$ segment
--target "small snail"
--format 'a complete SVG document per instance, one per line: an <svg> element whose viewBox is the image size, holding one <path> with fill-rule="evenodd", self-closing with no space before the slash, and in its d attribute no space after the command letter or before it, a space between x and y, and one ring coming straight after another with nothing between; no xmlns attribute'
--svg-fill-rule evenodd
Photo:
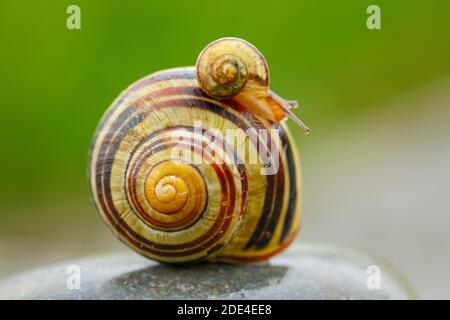
<svg viewBox="0 0 450 320"><path fill-rule="evenodd" d="M289 110L292 108L298 108L298 103L294 100L286 101L274 93L269 90L269 73L266 61L262 54L251 44L241 39L235 38L223 38L215 41L208 45L199 55L196 66L196 75L200 88L207 94L213 98L220 100L224 100L233 98L244 106L254 114L276 122L283 120L286 116L290 118L308 134L310 130Z"/></svg>
<svg viewBox="0 0 450 320"><path fill-rule="evenodd" d="M213 42L200 53L196 67L178 68L157 72L137 81L125 90L105 113L98 126L91 145L88 171L92 198L100 214L116 235L129 246L146 257L166 263L181 263L205 260L240 263L265 260L283 250L292 242L300 227L301 187L299 161L290 133L282 120L287 116L292 118L307 131L309 130L288 110L297 103L282 99L269 90L269 75L267 65L261 53L246 41L235 38L223 38Z"/></svg>

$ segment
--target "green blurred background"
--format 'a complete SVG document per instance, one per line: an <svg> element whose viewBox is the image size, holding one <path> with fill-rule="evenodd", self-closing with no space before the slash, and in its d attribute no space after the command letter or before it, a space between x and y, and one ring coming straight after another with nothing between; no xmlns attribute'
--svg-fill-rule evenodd
<svg viewBox="0 0 450 320"><path fill-rule="evenodd" d="M434 1L322 1L210 1L74 1L0 1L0 14L1 171L0 198L0 278L36 266L67 258L127 249L116 240L102 223L89 199L86 177L87 152L94 129L102 114L116 96L132 82L154 71L179 66L193 65L200 50L214 39L225 36L240 36L258 47L269 62L273 89L283 97L300 100L301 108L295 112L312 128L312 134L306 137L292 126L301 155L304 175L304 225L298 241L314 241L338 244L361 249L387 258L409 278L422 298L450 298L450 282L447 275L450 268L450 43L450 1ZM368 4L381 6L382 30L369 30L366 26ZM81 30L68 30L66 9L72 3L81 7Z"/></svg>

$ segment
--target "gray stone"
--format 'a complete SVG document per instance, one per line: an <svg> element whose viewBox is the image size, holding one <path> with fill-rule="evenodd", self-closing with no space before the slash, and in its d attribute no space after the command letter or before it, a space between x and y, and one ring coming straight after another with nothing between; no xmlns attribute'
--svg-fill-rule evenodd
<svg viewBox="0 0 450 320"><path fill-rule="evenodd" d="M151 261L131 252L126 254L95 257L63 262L11 277L0 283L0 299L411 299L416 296L402 277L383 261L355 251L333 247L298 243L268 262L246 265L208 264L208 263L183 266L174 266L164 265ZM367 268L372 265L377 265L381 271L381 288L369 290L367 284ZM68 289L67 282L72 273L68 274L68 266L79 266L81 273L81 289Z"/></svg>

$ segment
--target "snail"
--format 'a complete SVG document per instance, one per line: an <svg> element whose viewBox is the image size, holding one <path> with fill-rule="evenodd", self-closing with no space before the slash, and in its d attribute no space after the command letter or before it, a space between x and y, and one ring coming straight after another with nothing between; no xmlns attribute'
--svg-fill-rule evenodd
<svg viewBox="0 0 450 320"><path fill-rule="evenodd" d="M308 134L310 130L304 125L302 121L293 114L289 109L298 107L298 102L294 100L284 100L273 92L269 90L269 73L267 64L263 55L251 44L241 39L235 38L222 38L213 42L203 49L198 58L196 66L196 75L200 87L205 93L214 98L220 100L228 99L232 97L254 114L276 122L283 120L286 116L290 118Z"/></svg>
<svg viewBox="0 0 450 320"><path fill-rule="evenodd" d="M269 76L267 64L261 53L250 43L238 38L222 38L211 43L200 53L195 67L175 68L154 73L139 80L122 92L105 113L97 128L90 148L88 174L92 199L100 214L117 237L145 257L165 263L184 263L202 261L241 263L263 261L284 250L294 239L300 227L301 193L301 178L298 155L290 133L283 119L289 117L308 131L301 121L294 117L290 109L297 103L282 99L269 89Z"/></svg>

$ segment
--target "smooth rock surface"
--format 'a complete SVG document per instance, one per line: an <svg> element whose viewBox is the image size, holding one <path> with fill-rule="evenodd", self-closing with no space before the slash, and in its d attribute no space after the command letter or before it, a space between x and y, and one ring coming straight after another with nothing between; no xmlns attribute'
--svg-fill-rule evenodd
<svg viewBox="0 0 450 320"><path fill-rule="evenodd" d="M131 252L127 254L101 256L63 262L20 274L0 282L0 299L411 299L415 297L410 287L402 277L383 261L355 251L333 247L300 243L293 246L285 252L267 262L248 265L200 264L185 266L170 266L156 263ZM377 265L381 270L381 288L369 290L366 283L368 278L367 268L372 265ZM74 271L68 266L78 266L81 274L80 289L68 289L68 282L74 284L73 277Z"/></svg>

